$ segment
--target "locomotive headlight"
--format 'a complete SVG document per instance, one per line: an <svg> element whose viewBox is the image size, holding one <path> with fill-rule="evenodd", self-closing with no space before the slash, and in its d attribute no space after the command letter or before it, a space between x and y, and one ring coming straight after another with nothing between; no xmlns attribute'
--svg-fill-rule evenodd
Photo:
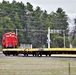
<svg viewBox="0 0 76 75"><path fill-rule="evenodd" d="M11 37L11 34L10 35Z"/></svg>

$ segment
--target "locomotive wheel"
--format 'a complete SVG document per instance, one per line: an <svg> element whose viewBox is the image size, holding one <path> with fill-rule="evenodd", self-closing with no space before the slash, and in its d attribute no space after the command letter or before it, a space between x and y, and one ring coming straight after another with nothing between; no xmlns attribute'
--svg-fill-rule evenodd
<svg viewBox="0 0 76 75"><path fill-rule="evenodd" d="M18 56L18 52L12 52L11 54L14 56Z"/></svg>
<svg viewBox="0 0 76 75"><path fill-rule="evenodd" d="M3 54L6 56L8 56L8 54L6 53Z"/></svg>
<svg viewBox="0 0 76 75"><path fill-rule="evenodd" d="M8 52L4 52L2 53L6 56L10 56L10 53Z"/></svg>

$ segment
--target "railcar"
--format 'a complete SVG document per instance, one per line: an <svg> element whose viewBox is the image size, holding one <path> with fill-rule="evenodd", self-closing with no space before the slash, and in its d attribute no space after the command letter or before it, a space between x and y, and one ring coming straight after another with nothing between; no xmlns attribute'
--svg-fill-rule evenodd
<svg viewBox="0 0 76 75"><path fill-rule="evenodd" d="M72 54L76 54L76 48L20 48L16 47L18 46L18 38L16 34L11 32L9 32L4 34L3 33L2 40L2 48L3 46L2 50L5 55L9 55L12 54L17 56L19 54L24 54L24 56L28 56L28 54L32 54L34 56L40 56L44 55L48 56L46 55L51 56L51 54L70 54L68 55Z"/></svg>

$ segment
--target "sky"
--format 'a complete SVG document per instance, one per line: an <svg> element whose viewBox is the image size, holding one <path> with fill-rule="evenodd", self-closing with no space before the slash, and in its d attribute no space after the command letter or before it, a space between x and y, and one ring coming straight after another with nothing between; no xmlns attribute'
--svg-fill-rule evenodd
<svg viewBox="0 0 76 75"><path fill-rule="evenodd" d="M35 9L38 5L42 10L46 10L48 13L52 13L50 12L55 11L60 7L68 14L74 14L72 15L76 14L76 0L16 0L14 1L21 2L21 1L26 5L27 2L30 2L33 6ZM12 0L4 0L7 1L12 2ZM0 0L1 3L3 0Z"/></svg>

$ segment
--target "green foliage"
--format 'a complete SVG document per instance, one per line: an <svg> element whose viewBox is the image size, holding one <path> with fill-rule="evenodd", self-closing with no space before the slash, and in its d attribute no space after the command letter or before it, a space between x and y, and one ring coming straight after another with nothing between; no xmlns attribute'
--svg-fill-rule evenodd
<svg viewBox="0 0 76 75"><path fill-rule="evenodd" d="M75 37L72 42L73 47L76 47L76 37Z"/></svg>
<svg viewBox="0 0 76 75"><path fill-rule="evenodd" d="M33 6L28 2L27 1L27 6L26 7L28 11L33 11Z"/></svg>
<svg viewBox="0 0 76 75"><path fill-rule="evenodd" d="M76 47L76 18L74 18L74 25L75 25L73 29L73 34L72 32L73 35L71 39L71 40L73 47Z"/></svg>
<svg viewBox="0 0 76 75"><path fill-rule="evenodd" d="M52 47L63 47L63 43L61 42L63 42L63 38L62 37L57 35L57 36L53 38L52 45Z"/></svg>
<svg viewBox="0 0 76 75"><path fill-rule="evenodd" d="M54 35L53 39L52 40L51 47L63 48L64 46L64 37L62 37L58 35ZM65 47L69 47L69 41L67 37L65 39Z"/></svg>
<svg viewBox="0 0 76 75"><path fill-rule="evenodd" d="M61 29L66 30L68 26L67 20L67 16L63 10L62 8L58 8L56 12L51 12L49 15L46 10L43 11L38 5L35 10L34 8L33 10L33 5L32 7L31 3L27 2L25 6L24 3L20 2L16 2L15 0L12 1L12 3L9 3L9 1L2 0L4 1L1 3L0 4L0 38L1 38L3 34L9 31L9 32L13 31L11 32L16 32L16 28L17 30L19 39L19 43L25 43L27 44L32 43L33 45L33 47L45 47L43 46L47 47L46 43L47 37L47 31L48 27L52 28L53 29ZM62 37L58 36L60 35L56 36L55 34L55 38L54 35L52 35L51 38L53 37L54 37L54 38L53 42L55 44L51 44L55 46L52 47L63 47L63 42ZM39 30L43 30L44 31L39 31Z"/></svg>
<svg viewBox="0 0 76 75"><path fill-rule="evenodd" d="M57 29L61 29L66 30L68 26L67 20L67 16L63 10L62 8L58 8L55 14L53 11L52 13L51 17L52 15L51 23L53 26L53 28Z"/></svg>

